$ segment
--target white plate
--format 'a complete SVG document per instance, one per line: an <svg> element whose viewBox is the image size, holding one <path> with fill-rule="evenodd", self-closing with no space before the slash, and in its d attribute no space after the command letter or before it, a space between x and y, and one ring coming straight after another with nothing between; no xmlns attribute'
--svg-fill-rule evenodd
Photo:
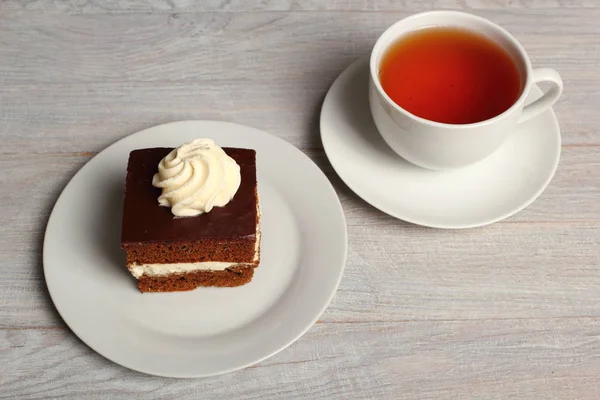
<svg viewBox="0 0 600 400"><path fill-rule="evenodd" d="M489 224L511 216L529 205L542 193L553 177L560 157L560 130L554 113L551 109L537 117L517 127L500 149L484 160L465 168L449 171L431 171L416 166L404 160L391 150L380 136L370 114L368 100L368 60L358 60L340 75L329 90L322 108L320 124L323 146L332 166L344 182L357 194L373 206L395 217L415 224L440 228L467 228ZM533 86L528 101L541 96L540 88Z"/></svg>
<svg viewBox="0 0 600 400"><path fill-rule="evenodd" d="M74 176L57 201L48 223L44 244L44 272L52 299L61 316L77 336L98 353L123 366L150 374L173 377L200 377L220 374L248 366L275 354L295 341L313 325L332 299L341 279L347 251L347 235L344 215L337 195L327 179L316 165L299 150L279 138L249 127L219 121L184 121L157 126L132 135L110 146L91 160ZM262 214L262 242L261 261L250 284L235 288L200 288L193 291L173 293L140 293L124 264L124 255L119 246L124 183L129 152L133 149L166 146L176 146L198 137L211 137L221 146L256 148L258 180Z"/></svg>

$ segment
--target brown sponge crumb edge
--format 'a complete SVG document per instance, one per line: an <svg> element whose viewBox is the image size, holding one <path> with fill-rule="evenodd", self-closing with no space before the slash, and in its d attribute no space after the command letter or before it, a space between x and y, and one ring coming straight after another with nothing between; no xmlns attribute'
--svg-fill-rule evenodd
<svg viewBox="0 0 600 400"><path fill-rule="evenodd" d="M206 262L210 261L242 263L254 263L255 247L257 238L254 234L253 236L242 238L236 238L229 240L207 239L197 240L193 241L189 240L180 240L176 242L157 242L129 243L121 246L126 252L126 265L134 264L173 263Z"/></svg>
<svg viewBox="0 0 600 400"><path fill-rule="evenodd" d="M244 285L252 280L256 264L240 264L221 271L195 271L186 273L174 274L163 276L156 276L142 275L138 280L138 287L141 292L161 292L184 291L189 291L201 286L232 287Z"/></svg>

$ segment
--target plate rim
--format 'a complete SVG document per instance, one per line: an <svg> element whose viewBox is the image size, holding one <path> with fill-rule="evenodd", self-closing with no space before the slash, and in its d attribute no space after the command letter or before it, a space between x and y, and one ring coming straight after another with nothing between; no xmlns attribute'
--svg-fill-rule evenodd
<svg viewBox="0 0 600 400"><path fill-rule="evenodd" d="M552 106L547 111L551 116L551 120L556 132L557 145L552 166L546 179L536 192L531 195L529 199L518 206L496 217L487 219L478 223L460 224L447 224L421 220L404 215L400 212L381 205L376 199L363 191L357 190L355 186L346 174L341 174L339 168L329 155L334 152L331 148L325 133L328 129L324 129L325 109L332 100L334 88L340 85L342 81L362 67L368 67L368 59L363 57L354 61L340 73L329 88L322 104L319 121L319 126L322 144L326 155L336 173L345 184L358 196L368 204L385 213L395 218L406 222L412 224L429 228L433 228L451 230L467 229L481 227L498 222L514 215L521 211L533 203L545 190L553 179L559 165L562 145L560 125ZM530 90L536 90L542 92L535 83ZM535 118L540 118L547 113L543 113Z"/></svg>
<svg viewBox="0 0 600 400"><path fill-rule="evenodd" d="M312 159L311 159L300 149L283 139L258 128L233 122L211 119L199 119L195 120L178 120L155 125L129 134L113 142L97 153L78 169L63 188L54 203L50 215L47 220L44 231L42 249L42 263L44 278L52 304L64 323L74 335L97 354L118 365L143 374L172 378L199 378L223 375L243 369L261 362L279 353L294 343L310 330L330 305L339 288L347 262L348 252L348 234L346 217L338 195L330 180ZM339 269L335 278L335 283L331 288L324 302L319 309L299 331L283 344L276 348L253 360L234 367L227 368L209 373L172 374L160 372L154 372L132 365L127 362L118 361L112 356L100 351L96 347L89 343L88 338L81 335L72 320L68 321L56 302L56 298L48 279L48 264L49 266L47 244L52 222L56 218L56 206L61 200L75 179L83 172L90 168L90 164L94 159L110 149L117 147L134 136L140 136L149 131L179 124L190 124L188 123L215 124L222 124L260 132L264 135L297 152L306 160L310 162L327 183L324 187L333 196L340 219L343 248L338 249L342 252Z"/></svg>

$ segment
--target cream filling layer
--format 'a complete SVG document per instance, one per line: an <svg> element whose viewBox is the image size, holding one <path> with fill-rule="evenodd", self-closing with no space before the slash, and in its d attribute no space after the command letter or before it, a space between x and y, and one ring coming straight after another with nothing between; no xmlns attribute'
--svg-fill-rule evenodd
<svg viewBox="0 0 600 400"><path fill-rule="evenodd" d="M173 274L200 271L221 271L232 266L244 263L232 262L198 262L196 263L180 263L158 264L150 264L132 265L128 267L133 276L139 279L142 275L157 276L163 276Z"/></svg>

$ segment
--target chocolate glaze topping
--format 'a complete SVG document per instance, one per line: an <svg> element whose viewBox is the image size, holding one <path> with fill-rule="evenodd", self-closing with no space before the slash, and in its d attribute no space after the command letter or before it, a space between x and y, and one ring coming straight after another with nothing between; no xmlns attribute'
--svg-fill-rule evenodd
<svg viewBox="0 0 600 400"><path fill-rule="evenodd" d="M247 149L224 148L225 152L239 164L241 169L241 184L233 199L223 207L215 207L208 213L193 217L174 218L169 207L159 206L157 199L162 190L152 186L152 177L157 172L159 163L173 148L151 148L135 150L130 153L127 171L121 238L122 244L146 242L165 242L182 240L217 239L226 239L252 236L256 235L256 172L255 151Z"/></svg>

